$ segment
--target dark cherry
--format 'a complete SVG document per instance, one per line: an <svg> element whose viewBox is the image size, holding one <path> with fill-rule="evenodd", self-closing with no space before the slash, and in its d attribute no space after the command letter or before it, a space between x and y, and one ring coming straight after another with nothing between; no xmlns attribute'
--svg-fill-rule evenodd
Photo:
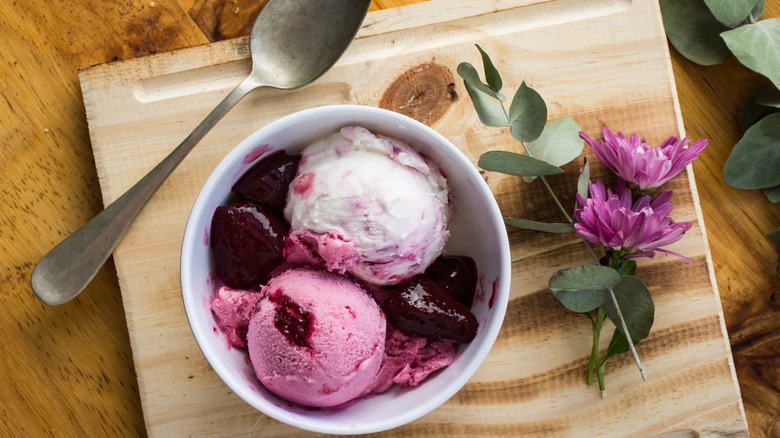
<svg viewBox="0 0 780 438"><path fill-rule="evenodd" d="M214 254L216 272L220 279L228 286L239 289L246 289L260 284L283 260L282 253L286 236L290 226L279 216L273 212L246 202L241 202L224 206L218 206L212 218L211 231L211 244Z"/></svg>
<svg viewBox="0 0 780 438"><path fill-rule="evenodd" d="M312 319L310 313L293 301L289 296L278 293L274 296L269 297L270 301L276 304L276 311L274 317L274 326L292 343L304 347L310 348L309 341L312 330Z"/></svg>
<svg viewBox="0 0 780 438"><path fill-rule="evenodd" d="M411 336L419 336L429 338L438 336L460 342L470 342L476 336L478 325L476 318L471 311L446 293L430 279L420 275L413 278L399 285L384 302L382 309L386 315L388 322L404 333Z"/></svg>
<svg viewBox="0 0 780 438"><path fill-rule="evenodd" d="M427 268L423 275L430 279L461 304L468 308L472 305L477 283L477 274L476 265L473 259L467 256L441 256L436 259L432 265Z"/></svg>
<svg viewBox="0 0 780 438"><path fill-rule="evenodd" d="M265 157L255 164L245 173L239 179L232 187L233 192L237 193L251 202L274 209L281 209L285 203L289 186L296 174L301 155L288 155L285 151L280 150Z"/></svg>

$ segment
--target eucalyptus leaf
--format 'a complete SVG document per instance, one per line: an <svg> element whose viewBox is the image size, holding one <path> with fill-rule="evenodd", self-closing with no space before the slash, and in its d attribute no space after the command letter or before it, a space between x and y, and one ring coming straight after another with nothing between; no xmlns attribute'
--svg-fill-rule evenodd
<svg viewBox="0 0 780 438"><path fill-rule="evenodd" d="M759 0L703 0L711 12L718 21L731 28L738 26L747 19L758 5Z"/></svg>
<svg viewBox="0 0 780 438"><path fill-rule="evenodd" d="M649 334L654 318L654 304L648 289L640 279L631 275L625 275L620 278L619 283L613 288L620 310L632 339L635 344ZM618 312L611 298L606 296L601 307L607 316L616 326L620 327Z"/></svg>
<svg viewBox="0 0 780 438"><path fill-rule="evenodd" d="M755 102L760 105L767 106L775 108L780 109L780 91L776 88L767 88L769 89L762 90L754 94L755 98Z"/></svg>
<svg viewBox="0 0 780 438"><path fill-rule="evenodd" d="M582 128L570 117L563 117L554 120L547 124L544 128L541 135L535 140L527 144L527 148L532 156L549 164L560 167L570 162L579 157L582 152L584 144L584 140L578 135ZM526 182L532 182L534 178L526 178Z"/></svg>
<svg viewBox="0 0 780 438"><path fill-rule="evenodd" d="M562 169L528 156L511 152L499 151L491 151L483 154L478 161L478 166L485 170L494 171L506 174L520 176L539 176L559 174L564 172Z"/></svg>
<svg viewBox="0 0 780 438"><path fill-rule="evenodd" d="M614 331L613 336L610 342L606 353L602 363L607 361L610 358L615 355L625 353L630 350L627 339L625 335L622 330L616 328Z"/></svg>
<svg viewBox="0 0 780 438"><path fill-rule="evenodd" d="M589 164L586 156L584 159L583 167L578 178L577 185L577 193L586 199L589 197L589 189L590 173Z"/></svg>
<svg viewBox="0 0 780 438"><path fill-rule="evenodd" d="M510 133L516 139L522 142L530 142L536 140L542 133L546 124L547 114L547 107L542 97L532 88L526 85L524 80L516 92L510 106L509 113Z"/></svg>
<svg viewBox="0 0 780 438"><path fill-rule="evenodd" d="M724 182L735 188L751 190L769 188L780 185L780 113L775 113L767 116L756 123L746 131L743 137L734 147L723 168Z"/></svg>
<svg viewBox="0 0 780 438"><path fill-rule="evenodd" d="M503 127L508 125L508 120L506 114L501 106L487 94L476 88L468 82L464 80L464 85L480 120L484 125L492 127Z"/></svg>
<svg viewBox="0 0 780 438"><path fill-rule="evenodd" d="M765 0L759 0L754 8L751 12L751 16L750 17L749 16L747 22L752 22L750 20L756 21L762 16L765 9Z"/></svg>
<svg viewBox="0 0 780 438"><path fill-rule="evenodd" d="M770 202L775 203L776 203L780 202L780 185L773 187L764 189L763 192Z"/></svg>
<svg viewBox="0 0 780 438"><path fill-rule="evenodd" d="M618 266L614 267L621 276L629 275L634 276L636 272L637 262L631 259L627 259L623 258L619 263Z"/></svg>
<svg viewBox="0 0 780 438"><path fill-rule="evenodd" d="M678 52L688 59L700 65L715 65L726 61L732 57L732 53L719 35L729 28L718 21L706 5L703 0L660 0L663 23L668 39Z"/></svg>
<svg viewBox="0 0 780 438"><path fill-rule="evenodd" d="M772 89L760 91L749 96L740 106L738 114L738 119L740 127L743 133L760 120L768 115L776 112L780 112L780 108L775 108L769 105L765 105L759 102L759 98L770 103L772 96L765 96L765 92L768 95L768 91L771 91L775 89Z"/></svg>
<svg viewBox="0 0 780 438"><path fill-rule="evenodd" d="M516 218L509 218L505 217L504 222L509 225L524 229L553 233L564 233L575 232L574 227L568 223L546 223L522 219Z"/></svg>
<svg viewBox="0 0 780 438"><path fill-rule="evenodd" d="M769 78L776 87L780 88L780 18L770 18L751 24L747 24L720 34L728 47L743 65Z"/></svg>
<svg viewBox="0 0 780 438"><path fill-rule="evenodd" d="M768 233L768 236L773 243L774 243L778 246L780 246L780 227L774 229Z"/></svg>
<svg viewBox="0 0 780 438"><path fill-rule="evenodd" d="M470 86L479 91L501 101L505 101L505 96L482 81L477 71L473 65L467 62L461 62L457 68L457 72L467 86ZM506 118L505 114L503 117Z"/></svg>
<svg viewBox="0 0 780 438"><path fill-rule="evenodd" d="M480 53L482 57L485 75L487 83L490 87L498 93L501 89L503 84L499 73L492 62L488 54L477 44L476 46ZM498 94L503 98L499 99L504 102L503 95Z"/></svg>
<svg viewBox="0 0 780 438"><path fill-rule="evenodd" d="M549 286L554 295L559 299L564 306L573 311L580 312L588 312L601 306L604 301L605 293L607 288L616 286L620 281L620 275L612 268L596 265L587 265L579 267L558 271L549 279Z"/></svg>
<svg viewBox="0 0 780 438"><path fill-rule="evenodd" d="M771 241L776 245L780 247L780 227L778 227L768 233L768 236ZM778 267L777 274L780 279L780 264L778 264Z"/></svg>

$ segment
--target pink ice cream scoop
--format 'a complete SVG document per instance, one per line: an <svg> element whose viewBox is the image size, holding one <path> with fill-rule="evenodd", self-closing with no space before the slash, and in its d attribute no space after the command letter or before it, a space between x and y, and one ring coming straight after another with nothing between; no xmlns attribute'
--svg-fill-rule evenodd
<svg viewBox="0 0 780 438"><path fill-rule="evenodd" d="M441 172L405 143L394 139L375 135L362 127L344 127L338 133L312 144L303 151L296 176L291 185L284 214L291 226L284 253L287 261L318 266L340 273L347 272L364 281L381 285L396 284L424 271L442 251L449 235L447 228L450 214L447 183Z"/></svg>
<svg viewBox="0 0 780 438"><path fill-rule="evenodd" d="M247 329L255 310L258 300L263 296L259 293L233 289L223 286L218 290L217 295L212 301L210 307L214 314L217 323L227 338L231 345L241 348L247 348Z"/></svg>
<svg viewBox="0 0 780 438"><path fill-rule="evenodd" d="M318 407L336 406L369 392L383 360L386 334L386 320L378 305L362 288L340 275L320 270L292 269L272 279L264 289L248 328L247 339L249 355L257 377L266 388L287 400L307 406Z"/></svg>

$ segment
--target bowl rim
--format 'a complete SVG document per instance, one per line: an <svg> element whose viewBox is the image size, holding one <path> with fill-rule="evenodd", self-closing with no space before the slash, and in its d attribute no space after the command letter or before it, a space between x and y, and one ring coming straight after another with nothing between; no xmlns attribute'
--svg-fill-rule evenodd
<svg viewBox="0 0 780 438"><path fill-rule="evenodd" d="M485 324L485 334L472 356L467 367L441 391L430 395L422 404L399 415L376 422L354 426L345 426L343 421L336 423L308 417L304 422L292 420L283 408L266 399L256 397L257 393L235 383L227 364L207 347L207 334L212 330L196 329L193 320L196 310L194 306L203 305L200 295L196 293L197 284L191 282L192 275L186 276L188 266L192 266L196 245L203 241L202 230L196 228L195 219L210 207L211 203L207 198L217 184L218 177L231 169L237 162L241 162L253 148L263 143L262 139L278 132L300 125L300 121L319 116L337 113L349 114L358 118L367 116L384 117L415 129L430 137L436 145L446 148L452 158L457 159L460 165L473 170L470 175L489 207L485 215L492 223L490 229L505 230L503 219L497 203L489 187L476 168L456 146L432 128L414 119L392 111L363 105L325 105L291 113L272 121L246 137L226 154L202 186L188 216L182 242L179 271L180 275L182 300L189 326L199 348L211 367L225 384L244 401L262 413L288 425L315 432L346 435L380 432L404 425L429 413L447 401L463 387L483 363L494 344L504 320L510 292L511 274L511 257L507 232L498 232L499 246L497 250L500 262L494 294L496 299L490 308L491 316Z"/></svg>

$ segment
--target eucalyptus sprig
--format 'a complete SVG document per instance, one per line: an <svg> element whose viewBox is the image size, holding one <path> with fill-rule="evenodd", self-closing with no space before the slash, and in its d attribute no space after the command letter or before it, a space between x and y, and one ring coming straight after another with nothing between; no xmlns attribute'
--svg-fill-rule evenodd
<svg viewBox="0 0 780 438"><path fill-rule="evenodd" d="M734 147L723 169L724 181L732 187L748 190L761 190L772 204L780 201L780 90L780 18L759 20L765 9L765 0L659 0L667 37L680 54L699 65L713 65L722 63L734 57L746 67L767 77L773 85L746 98L739 110L739 123L744 136ZM769 238L780 247L780 226L768 233ZM780 264L777 274L780 278Z"/></svg>
<svg viewBox="0 0 780 438"><path fill-rule="evenodd" d="M566 117L547 122L547 106L541 95L523 81L516 91L507 111L505 97L501 92L503 83L499 73L487 53L477 45L483 61L485 82L481 80L478 72L470 63L462 62L457 69L481 122L490 127L510 127L510 133L522 146L524 154L501 151L487 152L480 157L478 164L483 169L522 177L529 183L539 178L560 210L565 222L547 223L518 218L503 218L508 225L531 230L558 233L575 232L575 221L563 205L547 180L547 176L565 173L560 167L571 162L581 155L584 144L580 137L581 129L573 119ZM592 265L580 266L555 272L549 280L549 288L558 300L570 310L584 314L591 321L593 340L586 381L590 385L595 371L601 392L605 395L604 366L610 357L630 351L644 381L647 377L634 346L648 335L654 319L654 305L648 289L636 276L636 263L612 251L607 251L607 256L600 258L585 238L578 234L594 261ZM603 324L607 317L617 326L604 357L600 357L598 345ZM590 185L590 170L586 159L578 180L578 195L587 199Z"/></svg>

